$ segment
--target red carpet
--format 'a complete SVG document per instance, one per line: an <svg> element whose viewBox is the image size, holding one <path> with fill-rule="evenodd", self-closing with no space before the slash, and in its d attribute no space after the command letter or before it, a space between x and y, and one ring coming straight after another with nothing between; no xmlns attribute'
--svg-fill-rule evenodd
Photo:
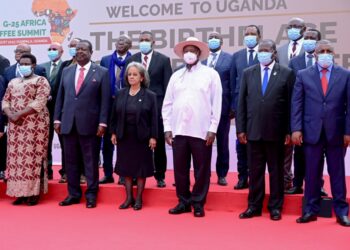
<svg viewBox="0 0 350 250"><path fill-rule="evenodd" d="M11 205L12 199L5 196L5 187L1 182L0 189L0 205L1 209L0 218L2 229L0 240L0 250L17 249L48 249L52 250L61 249L210 249L315 249L349 249L350 241L350 229L342 227L335 223L335 218L328 219L320 218L316 222L305 225L296 224L295 220L300 213L301 196L286 196L282 220L278 222L271 221L267 212L263 213L262 217L245 220L238 219L238 214L246 208L247 191L235 191L231 188L236 181L236 174L229 174L229 186L221 187L215 184L216 178L214 172L207 205L205 218L194 218L192 214L187 214L174 216L167 213L168 209L176 204L175 191L171 184L173 183L172 172L169 171L166 182L169 187L161 190L155 187L155 183L151 177L148 181L144 199L144 207L141 211L125 210L120 210L116 207L124 200L124 188L113 184L101 186L98 206L94 209L86 209L84 203L68 207L59 207L58 202L66 196L66 184L56 184L57 180L51 181L48 195L44 196L40 204L34 207L21 206L17 207ZM350 177L347 182L350 187ZM327 184L326 189L330 191Z"/></svg>

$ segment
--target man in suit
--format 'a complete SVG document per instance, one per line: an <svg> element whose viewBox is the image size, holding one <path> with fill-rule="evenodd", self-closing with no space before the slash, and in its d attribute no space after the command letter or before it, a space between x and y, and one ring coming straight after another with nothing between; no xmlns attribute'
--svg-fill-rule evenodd
<svg viewBox="0 0 350 250"><path fill-rule="evenodd" d="M10 66L6 69L4 73L5 83L6 89L8 84L12 79L21 76L19 70L19 60L23 54L27 53L31 53L31 47L27 44L17 44L15 51L14 49L16 63ZM47 75L45 70L42 66L38 65L34 68L34 74L47 78Z"/></svg>
<svg viewBox="0 0 350 250"><path fill-rule="evenodd" d="M275 61L276 57L276 44L271 40L263 40L259 43L258 56L259 64L245 70L243 74L239 96L237 119L237 135L240 143L247 144L248 161L249 171L249 185L248 208L239 217L243 219L261 215L263 202L265 193L265 165L267 164L269 173L270 183L270 198L268 204L271 220L280 220L284 197L283 182L283 158L284 144L289 143L290 139L289 119L290 111L290 96L294 79L294 75L292 70L279 64Z"/></svg>
<svg viewBox="0 0 350 250"><path fill-rule="evenodd" d="M110 100L110 90L108 70L91 62L92 46L88 40L81 40L76 47L76 57L77 65L71 66L63 70L61 81L55 107L54 126L56 132L63 135L63 140L65 151L64 160L65 160L68 185L68 197L58 204L61 206L66 206L79 203L82 195L80 184L80 179L79 154L84 162L84 168L87 181L87 188L85 193L87 209L96 207L96 201L98 189L98 178L99 174L98 165L101 138L104 134L107 126Z"/></svg>
<svg viewBox="0 0 350 250"><path fill-rule="evenodd" d="M8 59L1 55L0 56L0 75L3 75L6 68L10 66L10 63Z"/></svg>
<svg viewBox="0 0 350 250"><path fill-rule="evenodd" d="M154 176L157 181L157 187L163 188L167 185L164 180L165 178L166 167L167 163L165 146L164 133L163 120L161 116L161 110L167 86L172 73L172 70L169 57L166 56L158 52L153 49L155 43L152 32L145 31L140 34L139 40L139 44L140 52L133 55L128 59L127 64L134 61L142 63L146 68L149 74L150 78L150 84L149 89L156 93L157 97L158 112L159 116L158 123L158 130L159 134L157 143L157 147L155 148L154 155L155 172Z"/></svg>
<svg viewBox="0 0 350 250"><path fill-rule="evenodd" d="M222 88L222 107L220 120L218 128L216 135L217 143L217 150L216 171L218 178L217 182L219 185L226 186L227 184L226 178L229 168L229 142L230 120L234 117L233 114L232 105L234 90L233 82L231 78L232 57L233 56L221 50L223 43L223 39L222 35L217 32L213 32L209 34L208 41L208 45L210 52L208 59L204 60L202 63L210 67L215 69L219 74L221 82Z"/></svg>
<svg viewBox="0 0 350 250"><path fill-rule="evenodd" d="M326 157L328 171L330 178L331 188L333 199L333 205L337 220L340 225L350 227L350 221L348 217L349 206L346 200L346 190L345 173L344 152L350 144L350 72L334 64L334 49L330 42L326 40L318 41L315 51L317 63L313 66L307 68L298 72L297 78L295 83L292 101L291 126L293 143L299 146L303 144L305 155L306 168L305 183L305 198L306 204L303 211L303 215L297 219L297 223L306 223L317 220L317 216L320 210L320 195L321 181L323 174L323 158Z"/></svg>
<svg viewBox="0 0 350 250"><path fill-rule="evenodd" d="M258 26L254 25L249 25L245 28L244 39L244 43L246 48L240 50L233 54L233 59L232 63L231 76L233 83L232 85L235 87L234 93L233 104L233 109L236 114L238 98L243 71L247 68L254 65L258 64L259 62L257 58L258 44L261 38L260 30ZM241 144L237 138L236 144L237 162L238 178L238 182L233 188L237 190L244 189L248 188L248 175L247 152L247 148L245 144Z"/></svg>
<svg viewBox="0 0 350 250"><path fill-rule="evenodd" d="M304 32L304 38L303 47L305 52L291 59L289 63L289 67L293 70L295 75L301 70L311 66L316 62L315 55L315 50L317 41L321 40L321 34L318 30L314 29L309 29ZM303 146L294 145L294 168L293 187L285 191L286 194L302 194L303 190L302 188L305 175L305 159L303 150ZM321 196L328 196L322 186L321 191Z"/></svg>
<svg viewBox="0 0 350 250"><path fill-rule="evenodd" d="M82 40L79 38L74 38L69 42L68 47L68 51L71 58L70 60L63 61L60 66L56 75L53 92L52 91L53 103L57 102L56 101L58 92L61 80L63 69L72 65L74 65L77 63L75 58L76 54L76 48L77 44ZM58 133L59 142L60 140L61 152L61 168L59 172L61 176L59 183L65 183L67 182L67 178L65 168L65 162L64 157L65 153L62 135ZM84 160L80 159L80 168L82 173L81 176L80 183L83 184L86 182L86 179L83 173L84 173L83 161Z"/></svg>
<svg viewBox="0 0 350 250"><path fill-rule="evenodd" d="M299 55L304 55L303 41L304 41L303 35L306 29L306 26L304 20L300 18L293 18L289 20L287 27L287 33L289 42L279 47L277 51L279 64L284 66L288 66L290 59L291 59ZM292 145L286 145L285 149L284 172L284 185L285 191L289 190L292 186L293 175L291 169L293 153L293 149Z"/></svg>
<svg viewBox="0 0 350 250"><path fill-rule="evenodd" d="M54 109L56 96L53 96L54 91L55 87L57 74L58 70L62 63L61 58L63 51L61 44L55 42L50 45L48 49L48 57L51 60L40 65L40 66L44 67L47 74L51 89L47 104L50 116L49 142L48 143L48 179L51 180L53 179L52 160L52 143L54 135L53 118L54 113Z"/></svg>
<svg viewBox="0 0 350 250"><path fill-rule="evenodd" d="M113 102L117 91L118 91L125 86L124 79L124 75L126 67L126 62L131 55L129 51L132 45L132 42L129 36L122 34L116 41L115 46L116 48L111 55L104 56L101 60L100 65L108 69L109 70L111 89L110 107L112 107ZM103 156L103 161L104 177L98 182L101 184L112 183L114 182L113 173L113 158L114 146L111 141L111 135L108 130L107 130L104 136L103 141L103 146L102 150ZM118 184L122 184L124 182L120 176Z"/></svg>

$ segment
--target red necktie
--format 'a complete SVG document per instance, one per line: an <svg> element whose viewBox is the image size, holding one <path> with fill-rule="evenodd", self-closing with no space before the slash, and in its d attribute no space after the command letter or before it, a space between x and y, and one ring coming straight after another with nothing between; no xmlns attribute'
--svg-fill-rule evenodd
<svg viewBox="0 0 350 250"><path fill-rule="evenodd" d="M148 56L146 55L145 54L143 62L143 66L147 69L147 64Z"/></svg>
<svg viewBox="0 0 350 250"><path fill-rule="evenodd" d="M296 56L296 53L295 55L296 51L296 47L297 43L298 42L294 41L292 49L292 52L290 56L290 59Z"/></svg>
<svg viewBox="0 0 350 250"><path fill-rule="evenodd" d="M84 79L84 72L85 68L81 67L80 70L79 76L78 77L78 81L76 87L76 94L78 94L81 87L83 83Z"/></svg>
<svg viewBox="0 0 350 250"><path fill-rule="evenodd" d="M323 69L321 70L322 74L321 81L322 89L325 96L327 91L328 85L328 80L326 74L328 70L327 69Z"/></svg>

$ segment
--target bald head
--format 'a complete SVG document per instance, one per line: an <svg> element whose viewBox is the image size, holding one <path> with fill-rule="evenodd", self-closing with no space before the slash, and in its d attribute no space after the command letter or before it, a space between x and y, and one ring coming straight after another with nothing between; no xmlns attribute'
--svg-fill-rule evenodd
<svg viewBox="0 0 350 250"><path fill-rule="evenodd" d="M55 62L59 61L63 53L63 49L61 44L57 42L52 42L48 49L48 51L49 57L51 61Z"/></svg>
<svg viewBox="0 0 350 250"><path fill-rule="evenodd" d="M16 47L15 52L14 50L15 54L15 59L18 63L20 59L23 54L31 53L31 49L30 45L23 43L22 44L18 44Z"/></svg>
<svg viewBox="0 0 350 250"><path fill-rule="evenodd" d="M208 45L211 52L215 52L221 49L221 47L223 44L223 37L220 33L216 32L211 32L208 37ZM217 40L212 40L215 39Z"/></svg>
<svg viewBox="0 0 350 250"><path fill-rule="evenodd" d="M121 34L123 35L119 36L115 44L116 50L118 54L122 56L125 55L132 46L132 42L131 38L127 35L125 34Z"/></svg>
<svg viewBox="0 0 350 250"><path fill-rule="evenodd" d="M306 29L305 21L304 20L300 18L295 17L289 20L287 28L288 38L293 41L296 41L303 37L303 35Z"/></svg>

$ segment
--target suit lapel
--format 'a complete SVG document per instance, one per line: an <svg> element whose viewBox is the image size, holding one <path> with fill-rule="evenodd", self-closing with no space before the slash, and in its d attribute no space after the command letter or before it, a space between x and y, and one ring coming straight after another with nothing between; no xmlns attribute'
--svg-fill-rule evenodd
<svg viewBox="0 0 350 250"><path fill-rule="evenodd" d="M77 95L79 95L86 87L89 83L94 74L95 74L96 70L96 64L92 62L89 70L85 78L84 79L82 86L81 86L79 91Z"/></svg>
<svg viewBox="0 0 350 250"><path fill-rule="evenodd" d="M330 76L328 84L328 87L326 93L326 97L328 96L331 90L337 81L337 80L339 76L338 71L338 69L334 64L332 70L330 73L331 73Z"/></svg>
<svg viewBox="0 0 350 250"><path fill-rule="evenodd" d="M253 81L257 83L256 84L257 91L261 97L262 95L262 84L261 73L260 64L259 64L255 66L252 76ZM259 80L256 80L257 79Z"/></svg>
<svg viewBox="0 0 350 250"><path fill-rule="evenodd" d="M154 69L157 62L157 56L158 56L156 51L153 51L153 55L152 55L150 63L149 61L148 72L150 76L153 69Z"/></svg>
<svg viewBox="0 0 350 250"><path fill-rule="evenodd" d="M321 83L320 74L320 73L318 69L317 64L315 64L315 65L311 67L312 73L313 76L312 76L315 80L316 87L318 90L318 91L322 98L324 98L324 96Z"/></svg>
<svg viewBox="0 0 350 250"><path fill-rule="evenodd" d="M216 62L214 69L219 68L220 68L220 67L224 60L224 56L223 52L221 52Z"/></svg>
<svg viewBox="0 0 350 250"><path fill-rule="evenodd" d="M271 91L271 90L278 80L280 76L280 68L278 63L275 63L274 67L272 68L271 73L269 78L267 87L265 92L265 96L267 96Z"/></svg>
<svg viewBox="0 0 350 250"><path fill-rule="evenodd" d="M137 106L136 117L136 121L138 122L140 117L141 109L144 101L145 89L141 87L140 92L138 98Z"/></svg>

